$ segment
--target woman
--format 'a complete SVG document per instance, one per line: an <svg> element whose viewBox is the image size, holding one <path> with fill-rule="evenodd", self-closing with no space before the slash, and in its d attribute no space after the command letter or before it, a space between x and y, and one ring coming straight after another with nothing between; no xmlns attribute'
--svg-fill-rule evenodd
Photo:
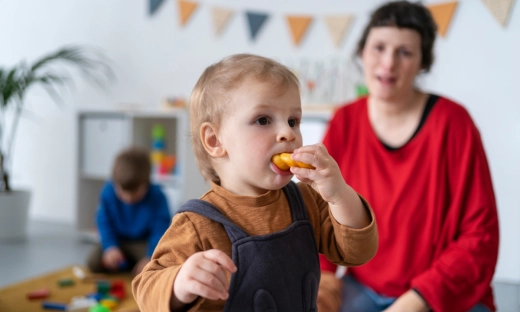
<svg viewBox="0 0 520 312"><path fill-rule="evenodd" d="M478 311L495 311L491 282L497 261L499 238L496 204L488 165L479 133L467 111L460 105L444 97L425 93L414 85L415 78L422 72L428 72L432 64L436 26L428 10L422 4L401 1L385 4L373 13L358 45L357 54L361 60L369 95L338 109L331 121L323 142L340 166L345 180L371 203L376 216L380 237L378 253L368 264L349 269L343 280L343 299L342 311ZM322 256L323 275L319 299L321 308L332 303L325 294L331 287L331 275L324 271L335 271L335 266Z"/></svg>

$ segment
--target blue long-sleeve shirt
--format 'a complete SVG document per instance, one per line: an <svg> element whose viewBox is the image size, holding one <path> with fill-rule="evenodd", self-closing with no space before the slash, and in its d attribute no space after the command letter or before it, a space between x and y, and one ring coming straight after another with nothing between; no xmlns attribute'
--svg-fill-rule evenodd
<svg viewBox="0 0 520 312"><path fill-rule="evenodd" d="M171 223L171 217L166 198L159 185L150 184L147 192L143 199L133 204L126 204L118 198L112 182L107 182L101 192L99 205L96 220L101 239L101 243L103 250L114 246L118 246L120 240L146 240L148 244L147 255L151 256L158 242Z"/></svg>

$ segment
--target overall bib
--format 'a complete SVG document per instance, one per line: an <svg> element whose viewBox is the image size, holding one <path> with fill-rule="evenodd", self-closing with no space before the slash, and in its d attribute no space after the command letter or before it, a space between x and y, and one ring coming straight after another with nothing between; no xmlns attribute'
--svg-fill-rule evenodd
<svg viewBox="0 0 520 312"><path fill-rule="evenodd" d="M283 190L289 203L292 217L292 224L284 230L266 235L250 236L224 216L213 205L201 200L190 200L181 207L178 212L183 212L187 211L197 213L222 224L226 231L232 244L232 258L237 268L237 272L231 275L229 294L224 311L240 312L244 311L265 312L290 312L294 311L313 312L317 310L316 302L320 276L320 270L317 247L313 228L307 216L307 212L299 189L295 183L291 181Z"/></svg>

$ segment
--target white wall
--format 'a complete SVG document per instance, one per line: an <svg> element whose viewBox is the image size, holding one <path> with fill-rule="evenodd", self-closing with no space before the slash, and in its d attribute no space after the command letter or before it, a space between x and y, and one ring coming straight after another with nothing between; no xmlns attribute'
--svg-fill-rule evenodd
<svg viewBox="0 0 520 312"><path fill-rule="evenodd" d="M0 62L2 66L14 64L23 58L32 61L43 54L69 43L91 44L99 47L111 58L118 80L106 94L79 82L75 90L64 95L66 105L58 107L42 91L35 88L27 100L28 111L19 130L14 162L14 184L33 189L31 217L74 223L76 148L74 114L78 108L113 107L125 102L155 107L167 96L187 96L198 77L206 66L232 53L249 52L276 58L297 57L322 58L336 56L350 56L370 10L385 1L377 0L356 1L314 0L285 1L201 0L199 8L185 28L178 27L176 1L165 0L159 11L152 18L148 14L148 0L46 0L0 0ZM496 279L520 282L520 225L520 142L520 106L517 92L520 87L520 9L518 4L514 7L509 25L505 30L494 20L481 1L461 0L447 37L438 39L436 49L437 58L431 74L421 81L424 88L450 97L462 103L468 108L481 132L490 163L499 208L501 231L501 247ZM311 14L317 17L335 13L353 13L357 17L342 49L334 49L322 19L316 19L301 47L293 47L283 14ZM210 9L214 3L237 11L221 38L215 38L212 31ZM272 13L255 43L250 41L244 13L248 8Z"/></svg>

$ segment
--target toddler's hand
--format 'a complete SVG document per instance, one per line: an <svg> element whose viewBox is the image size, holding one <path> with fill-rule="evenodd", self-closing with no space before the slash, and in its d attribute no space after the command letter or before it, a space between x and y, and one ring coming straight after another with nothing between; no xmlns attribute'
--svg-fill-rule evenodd
<svg viewBox="0 0 520 312"><path fill-rule="evenodd" d="M120 264L124 263L126 261L124 256L121 251L118 247L114 246L109 248L104 251L102 259L103 265L108 269L112 270L116 270L119 268Z"/></svg>
<svg viewBox="0 0 520 312"><path fill-rule="evenodd" d="M322 143L300 147L293 152L291 158L296 161L307 163L315 167L315 169L309 169L294 167L290 168L291 172L301 181L310 185L322 196L324 200L330 203L337 203L341 202L346 189L347 185L336 162L329 154L326 148Z"/></svg>
<svg viewBox="0 0 520 312"><path fill-rule="evenodd" d="M219 250L214 249L196 253L189 257L182 266L174 282L174 294L178 301L185 304L191 303L199 296L212 300L216 300L220 299L224 300L228 298L229 281L226 273L234 273L237 269L231 258Z"/></svg>

